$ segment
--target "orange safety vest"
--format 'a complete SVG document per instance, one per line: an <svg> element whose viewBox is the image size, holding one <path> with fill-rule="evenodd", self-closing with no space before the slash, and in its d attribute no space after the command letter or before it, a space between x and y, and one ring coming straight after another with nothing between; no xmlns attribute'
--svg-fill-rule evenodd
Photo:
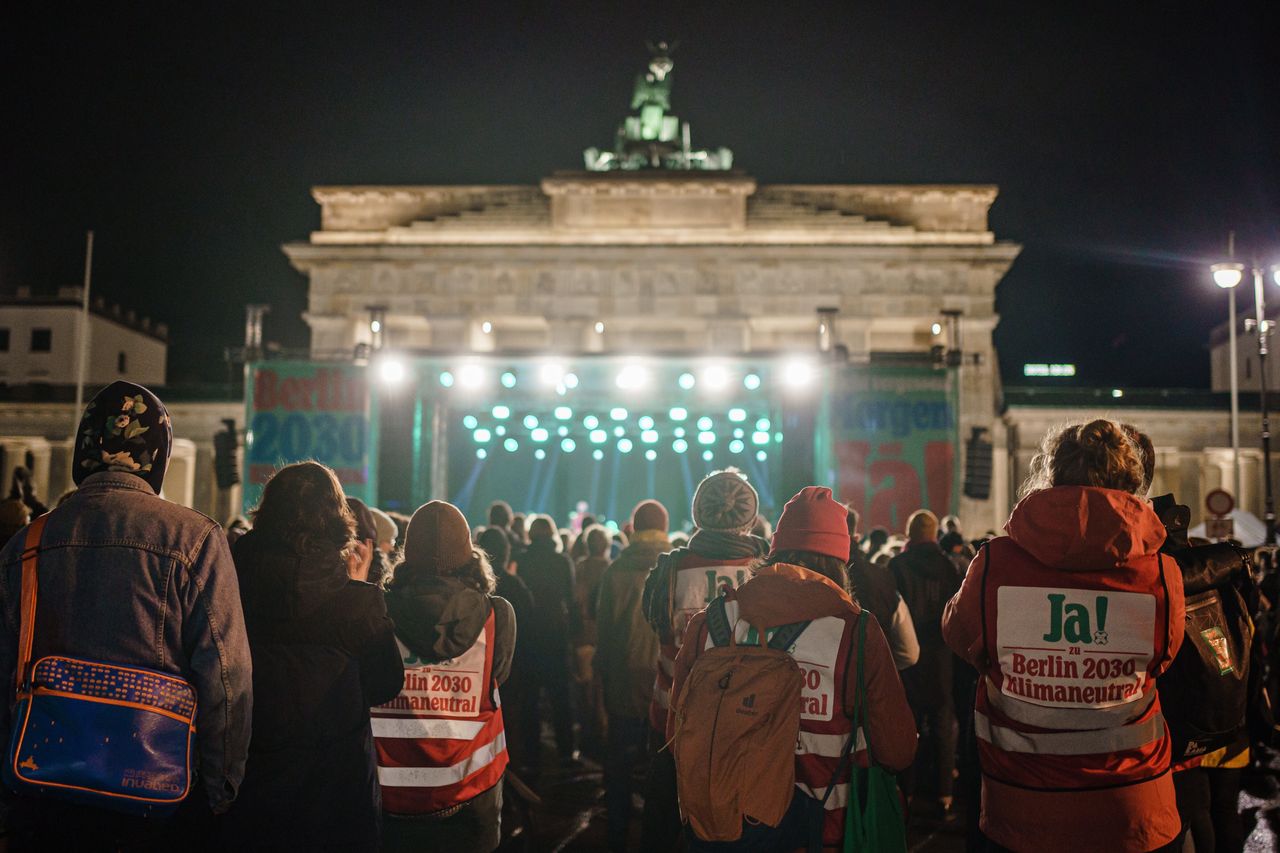
<svg viewBox="0 0 1280 853"><path fill-rule="evenodd" d="M492 677L495 623L492 609L476 642L459 657L438 663L425 664L397 638L405 663L404 688L391 702L371 709L372 730L375 741L384 812L392 814L423 816L461 805L500 782L508 761L499 693Z"/></svg>
<svg viewBox="0 0 1280 853"><path fill-rule="evenodd" d="M836 771L853 726L850 709L843 704L847 680L857 676L847 670L857 651L852 645L857 617L850 613L813 619L788 650L803 674L799 735L795 753L796 788L819 800L823 799ZM850 769L846 766L835 782L830 796L826 799L823 832L824 846L838 846L843 843L844 823L850 788ZM759 644L756 628L739 618L739 603L731 597L726 603L726 618L735 628L735 642L744 645ZM860 766L867 767L866 740L860 730L854 746L854 760ZM703 648L713 648L711 637L706 635Z"/></svg>
<svg viewBox="0 0 1280 853"><path fill-rule="evenodd" d="M1167 569L1160 555L1141 556L1131 563L1101 571L1066 571L1043 566L1009 540L997 539L987 545L982 591L984 648L991 667L977 690L975 725L983 773L997 782L1023 789L1062 793L1137 784L1160 776L1169 770L1170 743L1154 679L1166 664L1170 614Z"/></svg>
<svg viewBox="0 0 1280 853"><path fill-rule="evenodd" d="M680 565L672 569L672 586L669 605L672 611L672 636L661 640L652 701L650 705L650 722L653 730L661 735L665 733L670 706L676 659L688 625L694 615L705 608L725 588L736 588L742 585L750 574L748 567L759 558L751 557L734 560L701 556L687 550L680 558Z"/></svg>

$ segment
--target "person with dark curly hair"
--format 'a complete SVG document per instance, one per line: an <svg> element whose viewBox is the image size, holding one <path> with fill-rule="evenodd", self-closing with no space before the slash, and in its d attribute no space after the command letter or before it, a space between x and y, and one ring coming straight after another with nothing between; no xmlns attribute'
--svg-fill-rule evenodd
<svg viewBox="0 0 1280 853"><path fill-rule="evenodd" d="M253 734L242 792L229 816L227 830L232 845L248 848L378 850L380 831L379 793L369 709L396 696L402 684L403 666L381 589L367 581L374 546L370 540L355 540L356 523L337 479L332 470L316 462L303 462L281 468L266 485L251 530L238 539L233 549L254 666Z"/></svg>

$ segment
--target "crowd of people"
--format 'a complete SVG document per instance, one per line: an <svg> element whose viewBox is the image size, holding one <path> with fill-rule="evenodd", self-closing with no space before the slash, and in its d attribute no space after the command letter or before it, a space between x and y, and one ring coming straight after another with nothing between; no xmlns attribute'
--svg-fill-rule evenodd
<svg viewBox="0 0 1280 853"><path fill-rule="evenodd" d="M0 676L14 686L0 721L8 735L2 821L9 850L283 849L492 851L502 845L514 798L528 804L555 769L602 765L609 850L904 850L908 820L964 835L969 850L1243 850L1244 829L1236 804L1251 747L1275 726L1263 713L1271 649L1255 626L1269 607L1245 551L1188 539L1186 507L1150 495L1155 451L1138 428L1103 420L1065 426L1048 434L1004 535L966 539L958 519L917 510L898 531L860 531L858 514L821 485L801 489L771 524L749 479L733 468L711 474L696 487L690 532L674 532L668 507L646 498L619 531L584 517L572 533L545 514L522 515L498 501L478 529L452 504L434 499L404 518L346 496L334 472L316 461L285 465L271 477L251 518L223 526L160 497L173 432L164 404L143 387L117 381L86 407L74 453L75 490L50 511L22 489L0 508L8 543L0 554ZM109 788L119 754L85 717L62 720L68 739L94 749L70 762L49 738L26 750L40 696L111 703L147 712L164 697L104 692L99 683L47 679L46 661L99 662L186 681L193 689L190 794L172 800ZM151 781L144 767L122 772Z"/></svg>

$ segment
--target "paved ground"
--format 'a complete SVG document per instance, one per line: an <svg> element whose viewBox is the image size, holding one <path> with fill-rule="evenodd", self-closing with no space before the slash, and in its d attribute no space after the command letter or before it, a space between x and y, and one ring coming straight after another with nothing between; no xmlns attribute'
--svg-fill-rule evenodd
<svg viewBox="0 0 1280 853"><path fill-rule="evenodd" d="M602 799L602 776L599 764L585 757L580 768L550 770L535 785L542 802L530 814L531 825L503 845L503 851L530 851L534 853L571 853L606 850L604 809ZM1250 853L1271 853L1280 849L1277 842L1280 835L1280 756L1273 756L1266 767L1249 773L1241 797L1241 808L1249 834L1246 850ZM939 828L916 822L909 829L908 846L910 853L959 853L966 849L963 826ZM641 802L636 799L637 821L633 824L631 850L640 851L638 815ZM547 767L556 766L547 743ZM508 828L516 823L511 817L506 817Z"/></svg>

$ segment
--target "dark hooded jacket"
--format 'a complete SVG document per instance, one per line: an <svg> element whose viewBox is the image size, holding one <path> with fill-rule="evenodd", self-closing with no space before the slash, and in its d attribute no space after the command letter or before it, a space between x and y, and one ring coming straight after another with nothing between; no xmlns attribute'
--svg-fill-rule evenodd
<svg viewBox="0 0 1280 853"><path fill-rule="evenodd" d="M533 597L534 607L531 623L524 632L527 642L538 649L540 655L566 655L575 614L573 582L574 571L572 562L568 556L558 551L555 539L543 539L533 540L517 559L517 574L525 583Z"/></svg>
<svg viewBox="0 0 1280 853"><path fill-rule="evenodd" d="M38 561L39 589L33 660L52 653L152 668L185 677L197 690L196 749L199 762L199 783L210 807L219 812L229 807L243 776L250 732L251 665L236 575L220 525L199 513L158 497L172 442L169 416L163 405L147 388L119 381L101 390L88 405L80 424L73 461L77 492L48 516ZM0 553L0 676L12 686L16 661L24 533L18 533ZM9 731L9 704L0 702L0 730Z"/></svg>
<svg viewBox="0 0 1280 853"><path fill-rule="evenodd" d="M234 553L254 664L253 736L244 786L229 821L231 841L250 848L376 850L379 842L380 801L368 708L396 697L403 684L403 665L380 589L368 583L350 580L339 552L303 556L261 531L250 531L236 542Z"/></svg>
<svg viewBox="0 0 1280 853"><path fill-rule="evenodd" d="M941 617L948 602L960 588L962 575L950 558L943 552L935 541L914 541L890 561L889 568L896 581L898 589L910 611L921 648L944 647L941 629Z"/></svg>
<svg viewBox="0 0 1280 853"><path fill-rule="evenodd" d="M473 645L480 634L491 609L495 619L495 636L493 670L494 681L499 685L505 682L510 672L516 637L516 620L511 604L502 598L481 593L454 578L423 573L409 581L393 585L386 595L387 607L395 626L395 633L416 657L429 664L458 657Z"/></svg>

